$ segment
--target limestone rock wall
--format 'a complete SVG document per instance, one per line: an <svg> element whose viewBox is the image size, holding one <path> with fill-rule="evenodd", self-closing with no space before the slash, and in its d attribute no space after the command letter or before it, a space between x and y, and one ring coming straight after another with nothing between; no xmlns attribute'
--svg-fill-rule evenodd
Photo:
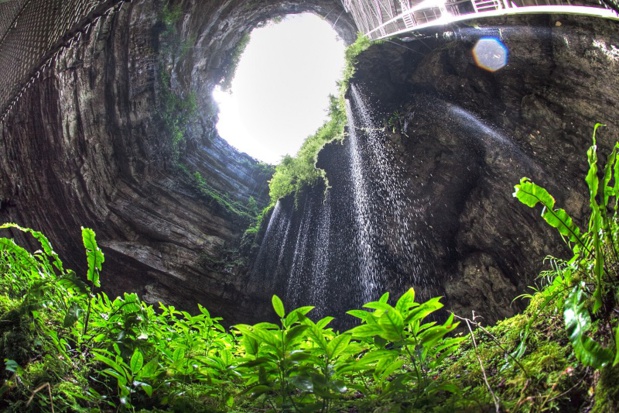
<svg viewBox="0 0 619 413"><path fill-rule="evenodd" d="M137 0L124 4L120 12L99 20L30 87L0 127L0 222L12 221L44 232L70 267L83 272L85 264L79 226L93 227L106 256L102 281L105 289L113 295L134 290L149 302L161 301L194 311L198 302L230 321L242 319L253 310L238 274L244 271L243 262L234 251L250 222L201 192L192 177L197 171L211 188L232 202L246 204L252 196L260 207L268 202L268 181L272 170L230 147L215 131L216 111L210 94L213 86L230 70L231 59L240 39L269 18L309 10L335 21L342 10L338 1L267 1L249 2L237 0L207 1L165 1ZM166 88L181 99L196 95L197 109L189 122L177 161L161 110ZM177 20L165 22L164 4L179 12ZM343 17L338 25L343 33L354 34L350 21ZM235 266L222 264L234 260Z"/></svg>
<svg viewBox="0 0 619 413"><path fill-rule="evenodd" d="M396 295L413 285L422 299L432 295L445 295L447 307L469 317L473 310L489 322L511 315L525 303L511 301L535 282L547 254L562 256L567 252L560 239L539 217L540 210L531 210L512 197L513 187L525 175L548 189L581 224L587 216L586 153L596 121L608 125L599 131L598 144L607 154L619 137L616 110L619 94L614 85L619 74L617 23L605 20L562 16L532 16L480 21L471 26L450 26L439 32L426 32L402 41L389 41L372 47L358 58L358 70L352 82L367 99L373 128L349 123L349 136L343 144L330 144L319 155L319 165L326 170L331 186L328 207L333 211L345 204L350 214L362 215L361 221L345 214L331 215L330 249L341 250L325 259L333 266L342 263L326 291L345 291L344 297L331 302L328 314L338 314L368 299L356 288L363 282L364 265L375 266L371 279L380 284L372 299L376 299L379 292L390 291ZM501 40L509 52L508 65L493 73L477 67L472 52L478 39L491 36ZM366 192L374 194L367 207L359 204L350 177L339 179L354 173L349 154L352 134L357 133L359 156L377 161L364 169ZM297 232L307 230L303 226L304 202L295 213L291 203L282 203L277 219L288 218L285 249L297 256L312 256L313 251L300 252ZM260 274L294 273L294 264L275 260L271 264L259 258L255 267ZM369 226L368 247L359 249L360 258L340 253L359 240ZM296 304L308 304L308 300L295 300L294 286L282 280L274 287ZM387 155L384 159L371 154L379 145ZM406 222L407 231L398 230L394 222ZM307 237L316 239L316 225L312 226ZM380 172L386 159L392 173ZM275 246L268 237L264 249ZM356 112L354 97L348 96ZM371 238L380 233L378 242Z"/></svg>

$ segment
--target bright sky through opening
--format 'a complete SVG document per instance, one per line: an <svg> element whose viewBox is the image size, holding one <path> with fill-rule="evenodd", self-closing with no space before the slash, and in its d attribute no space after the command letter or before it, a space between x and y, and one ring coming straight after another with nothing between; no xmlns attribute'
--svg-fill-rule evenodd
<svg viewBox="0 0 619 413"><path fill-rule="evenodd" d="M288 15L282 22L255 29L251 34L251 39L240 60L231 88L231 93L226 93L217 88L213 94L220 110L217 127L220 135L236 148L262 161L273 164L279 162L285 154L295 155L305 139L326 122L329 103L328 94L337 95L336 81L341 80L344 63L344 44L328 22L313 14Z"/></svg>

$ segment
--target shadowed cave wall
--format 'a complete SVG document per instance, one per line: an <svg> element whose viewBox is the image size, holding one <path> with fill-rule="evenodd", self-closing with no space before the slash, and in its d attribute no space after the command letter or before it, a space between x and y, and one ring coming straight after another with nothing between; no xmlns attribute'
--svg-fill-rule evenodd
<svg viewBox="0 0 619 413"><path fill-rule="evenodd" d="M166 24L162 2L133 0L115 14L99 21L77 44L62 55L25 94L0 129L0 221L11 221L43 231L72 268L83 271L84 257L78 227L94 227L106 256L102 283L112 295L134 290L149 302L161 301L191 310L198 302L232 322L256 320L267 315L271 293L290 295L289 304L303 300L289 292L287 277L300 231L295 232L309 208L324 208L322 188L307 189L295 207L290 198L282 202L281 213L290 219L288 236L275 242L267 236L257 241L264 257L285 256L288 260L268 264L255 255L249 264L235 251L249 222L197 188L193 175L198 172L215 192L243 206L253 197L261 206L267 204L269 170L227 145L215 132L216 109L209 93L230 72L236 48L243 36L267 19L308 10L329 19L348 43L356 37L353 24L337 1L171 1L181 11L177 20ZM372 103L375 121L390 152L402 166L396 178L417 209L403 205L400 215L416 215L410 234L424 233L423 270L432 280L433 289L424 294L445 294L451 307L464 311L477 308L491 321L512 313L508 303L532 281L546 253L557 251L558 239L540 223L536 213L514 203L511 187L525 174L548 186L570 213L581 218L584 208L584 153L595 121L608 123L601 145L609 147L616 137L613 105L619 100L608 79L616 79L616 29L613 22L550 16L496 21L507 28L501 32L511 52L510 65L494 75L475 68L469 50L479 36L498 31L476 31L464 26L448 28L454 39L430 33L413 42L390 42L374 47L359 58L359 70L354 81ZM349 142L330 144L319 156L318 164L330 177L331 217L341 217L340 227L347 223L346 159ZM184 142L174 148L166 120L165 100L170 91L183 102L195 94L197 111L187 124ZM414 277L396 265L387 268L384 287L396 293L409 286L422 286ZM358 300L321 296L321 301L336 301L344 307L358 305ZM345 235L332 228L330 237L350 244ZM296 283L307 288L312 282L299 277ZM385 236L384 250L395 245ZM497 144L496 136L507 139L508 144ZM388 121L397 110L396 124ZM409 259L392 254L391 259Z"/></svg>
<svg viewBox="0 0 619 413"><path fill-rule="evenodd" d="M243 36L267 20L290 13L310 11L336 22L342 36L350 40L355 36L352 24L342 12L341 3L334 1L188 1L170 1L166 10L164 1L138 0L125 3L120 11L99 20L70 48L64 51L26 92L0 127L0 222L15 222L44 232L70 267L83 272L85 264L79 226L93 227L106 257L101 283L110 294L137 291L148 303L161 301L194 311L198 302L230 321L246 319L253 312L253 299L246 294L242 277L243 265L228 266L227 262L244 263L236 251L250 221L219 202L223 198L244 207L252 196L261 208L268 202L268 183L272 170L230 147L215 131L216 111L210 92L231 71L236 48ZM170 116L194 95L196 110L187 123L184 139L174 147ZM214 196L205 195L193 177L198 172ZM21 243L32 242L14 233Z"/></svg>
<svg viewBox="0 0 619 413"><path fill-rule="evenodd" d="M587 168L586 153L596 121L608 125L599 132L598 144L607 154L618 137L615 103L619 98L614 83L618 73L616 21L549 15L483 20L474 26L452 25L439 32L428 31L402 41L389 41L372 47L358 58L358 70L351 82L370 108L365 116L352 91L347 95L355 122L349 112L348 135L343 143L330 143L319 155L318 166L324 169L331 187L326 198L321 187L309 189L296 199L285 199L273 213L248 284L265 300L274 289L293 306L313 304L328 314L342 314L387 290L398 294L413 285L421 299L443 295L448 308L468 316L473 310L490 324L521 309L525 302L513 299L535 283L546 255L564 255L560 237L543 222L538 212L520 204L511 194L523 175L550 189L558 204L579 220L587 215L587 190L584 180ZM492 73L477 67L471 52L479 38L490 36L501 39L510 53L507 67ZM370 298L363 294L374 282L380 285ZM360 161L362 176L354 177ZM314 289L322 288L323 301ZM370 116L369 124L358 121Z"/></svg>

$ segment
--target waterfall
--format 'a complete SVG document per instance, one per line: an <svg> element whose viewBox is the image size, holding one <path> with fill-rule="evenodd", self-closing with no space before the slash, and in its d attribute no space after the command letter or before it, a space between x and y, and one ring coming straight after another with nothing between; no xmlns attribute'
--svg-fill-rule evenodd
<svg viewBox="0 0 619 413"><path fill-rule="evenodd" d="M303 289L302 279L305 272L306 257L312 253L308 250L310 235L309 227L310 223L313 219L312 211L308 208L309 198L306 198L304 208L305 214L303 214L300 226L297 232L296 242L295 240L292 265L288 279L285 300L295 306L301 305L299 299Z"/></svg>
<svg viewBox="0 0 619 413"><path fill-rule="evenodd" d="M397 257L396 271L400 276L393 279L393 273L388 280L384 275L374 274L373 279L378 280L378 288L382 293L388 284L400 287L404 281L420 285L429 286L434 283L432 278L426 276L429 263L424 260L425 240L415 229L415 221L422 219L416 211L422 208L407 196L410 184L402 166L402 161L398 156L383 126L377 123L365 98L357 86L351 85L352 106L356 109L349 115L351 147L361 152L355 158L363 158L363 163L360 168L369 176L361 187L372 191L357 199L358 204L369 203L363 208L370 211L369 218L364 224L364 228L373 228L372 239L372 260L379 263L378 269L384 269L393 257ZM364 140L363 148L359 148L359 136L363 136Z"/></svg>
<svg viewBox="0 0 619 413"><path fill-rule="evenodd" d="M376 235L376 222L371 217L377 212L372 210L371 195L368 188L368 181L364 174L365 165L360 146L358 131L362 128L357 123L350 102L346 101L346 106L349 123L349 137L350 174L353 186L354 202L353 206L354 210L355 221L357 228L355 243L358 249L358 256L360 263L359 281L363 287L363 301L369 301L376 295L376 291L379 285L380 269L375 247Z"/></svg>
<svg viewBox="0 0 619 413"><path fill-rule="evenodd" d="M377 299L385 291L402 291L410 286L431 288L435 283L431 261L427 257L426 241L418 232L423 217L415 211L423 209L424 205L416 205L422 201L410 199L411 185L394 145L382 126L378 124L363 94L353 84L350 99L347 103L348 135L343 144L331 144L327 155L332 157L329 163L338 166L327 171L331 187L326 193L322 184L302 191L295 199L287 198L278 203L272 214L257 257L253 264L252 278L263 285L264 300L270 298L269 294L276 293L284 298L288 309L308 304L316 307L315 316L333 315L342 316L344 311L359 307L366 302Z"/></svg>
<svg viewBox="0 0 619 413"><path fill-rule="evenodd" d="M317 219L316 238L316 243L312 259L311 266L310 301L316 308L315 312L317 316L327 316L327 308L328 276L327 272L329 263L330 241L331 213L331 198L329 193L327 193L324 202Z"/></svg>

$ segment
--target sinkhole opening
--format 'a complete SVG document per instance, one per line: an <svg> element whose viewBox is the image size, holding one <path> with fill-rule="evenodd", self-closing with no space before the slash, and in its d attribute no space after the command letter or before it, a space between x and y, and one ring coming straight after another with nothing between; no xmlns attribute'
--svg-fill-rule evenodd
<svg viewBox="0 0 619 413"><path fill-rule="evenodd" d="M328 22L312 13L292 14L270 22L251 31L249 41L239 60L234 77L229 88L216 87L213 96L219 107L218 131L221 137L238 149L263 162L277 164L284 155L295 155L307 137L313 135L328 118L329 95L338 95L337 83L342 77L344 65L345 44Z"/></svg>

